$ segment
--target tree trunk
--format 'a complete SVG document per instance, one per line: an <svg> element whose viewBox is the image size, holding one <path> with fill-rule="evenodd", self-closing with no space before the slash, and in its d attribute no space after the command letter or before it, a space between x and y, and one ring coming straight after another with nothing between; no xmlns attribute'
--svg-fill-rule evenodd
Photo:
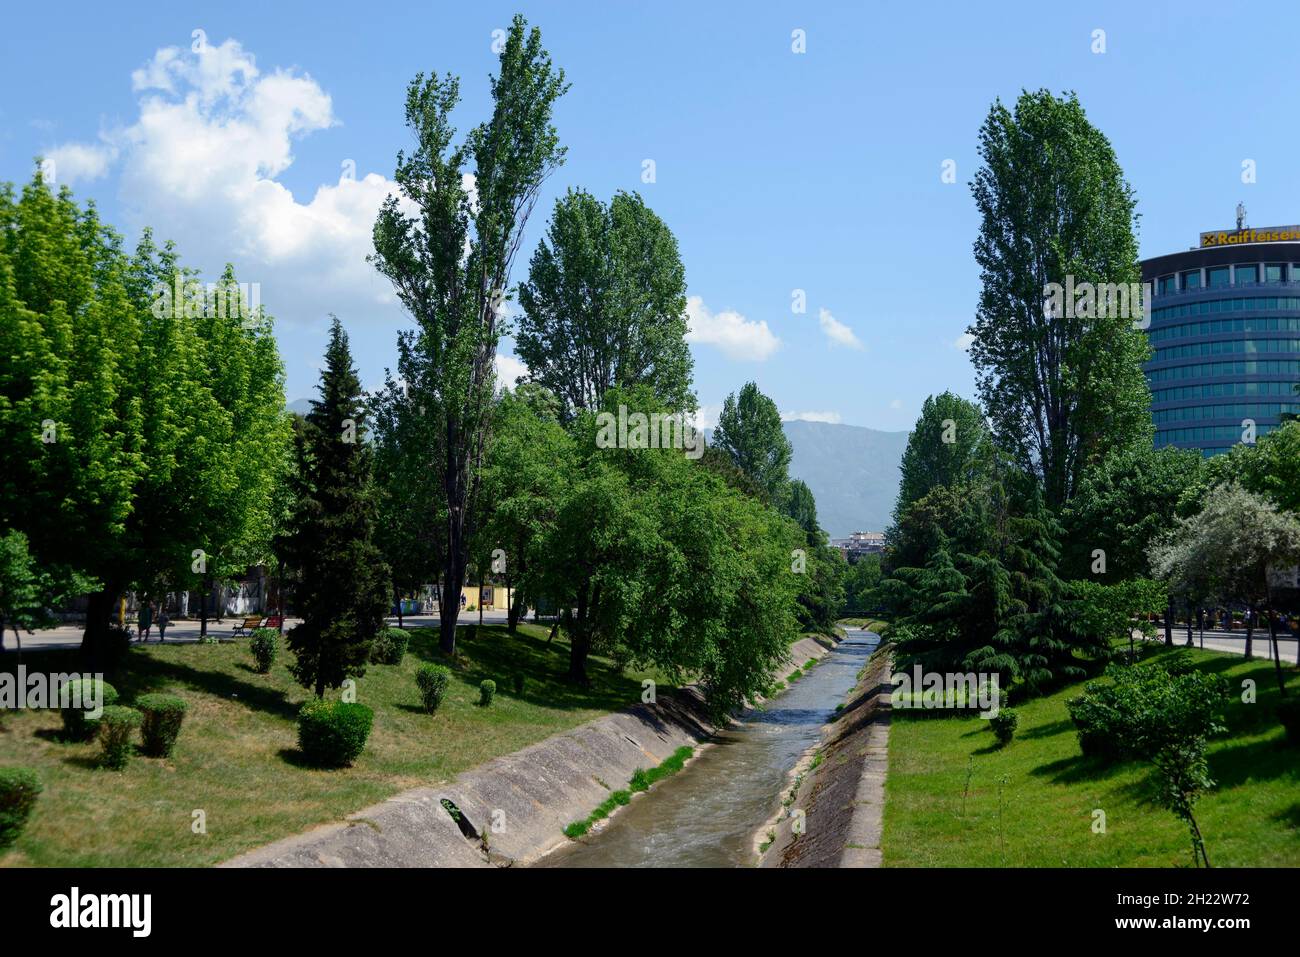
<svg viewBox="0 0 1300 957"><path fill-rule="evenodd" d="M511 586L511 576L507 569L505 576L505 581L507 612L507 631L512 634L516 632L517 618L517 614L515 596Z"/></svg>
<svg viewBox="0 0 1300 957"><path fill-rule="evenodd" d="M1269 630L1272 655L1275 663L1275 671L1281 697L1286 697L1285 682L1282 669L1277 634L1275 614L1270 604L1269 613Z"/></svg>
<svg viewBox="0 0 1300 957"><path fill-rule="evenodd" d="M113 583L107 583L100 591L92 593L88 598L86 624L83 636L83 649L104 647L110 627L110 618L119 593L119 588Z"/></svg>
<svg viewBox="0 0 1300 957"><path fill-rule="evenodd" d="M204 586L204 590L201 594L200 611L200 621L201 627L200 634L200 638L206 637L207 633L208 611L208 601L212 587L210 581L205 578L203 582Z"/></svg>
<svg viewBox="0 0 1300 957"><path fill-rule="evenodd" d="M1167 605L1164 617L1164 622L1165 644L1170 647L1173 647L1172 627L1173 611L1172 600Z"/></svg>
<svg viewBox="0 0 1300 957"><path fill-rule="evenodd" d="M579 589L578 596L577 616L569 635L571 646L570 663L567 678L572 681L585 686L588 682L586 663L591 644L587 623L588 598L586 585Z"/></svg>
<svg viewBox="0 0 1300 957"><path fill-rule="evenodd" d="M398 621L398 627L403 629L402 598L399 589L394 588Z"/></svg>
<svg viewBox="0 0 1300 957"><path fill-rule="evenodd" d="M1249 661L1252 657L1253 645L1254 611L1253 606L1247 605L1246 633L1246 639L1244 653L1244 658Z"/></svg>
<svg viewBox="0 0 1300 957"><path fill-rule="evenodd" d="M1186 646L1191 647L1193 646L1193 620L1191 610L1189 606L1187 618L1187 630Z"/></svg>

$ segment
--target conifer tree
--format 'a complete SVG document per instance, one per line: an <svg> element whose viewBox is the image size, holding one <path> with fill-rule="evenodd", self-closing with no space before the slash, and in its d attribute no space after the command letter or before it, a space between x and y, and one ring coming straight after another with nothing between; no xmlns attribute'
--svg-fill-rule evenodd
<svg viewBox="0 0 1300 957"><path fill-rule="evenodd" d="M375 541L375 509L371 480L371 453L365 441L363 396L344 331L335 317L319 389L322 396L313 402L297 441L298 464L296 505L287 550L289 560L301 576L295 590L295 607L304 620L288 632L287 642L298 658L292 669L297 680L321 697L327 687L339 687L345 679L363 675L373 639L383 627L389 592L389 574Z"/></svg>

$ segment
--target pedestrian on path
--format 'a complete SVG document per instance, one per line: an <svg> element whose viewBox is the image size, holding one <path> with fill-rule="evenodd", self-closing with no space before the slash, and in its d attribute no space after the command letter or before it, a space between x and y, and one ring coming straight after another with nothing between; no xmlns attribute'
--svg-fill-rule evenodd
<svg viewBox="0 0 1300 957"><path fill-rule="evenodd" d="M147 642L152 625L153 619L153 605L151 601L146 601L141 603L138 615L138 623L141 642Z"/></svg>
<svg viewBox="0 0 1300 957"><path fill-rule="evenodd" d="M170 623L170 619L167 612L166 601L164 600L159 609L156 623L158 628L160 643L165 641L165 631Z"/></svg>

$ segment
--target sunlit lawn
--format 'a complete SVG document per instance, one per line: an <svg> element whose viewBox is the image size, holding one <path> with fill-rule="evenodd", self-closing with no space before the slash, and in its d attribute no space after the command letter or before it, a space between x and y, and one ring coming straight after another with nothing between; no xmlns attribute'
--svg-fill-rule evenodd
<svg viewBox="0 0 1300 957"><path fill-rule="evenodd" d="M486 626L473 641L461 641L448 697L435 717L424 713L413 676L420 663L441 659L435 630L413 630L410 650L400 666L371 665L357 684L357 700L375 709L374 729L365 751L352 768L327 772L303 767L297 752L295 714L308 695L287 672L292 656L284 649L269 676L255 673L246 643L135 647L123 674L113 681L126 705L145 692L166 691L182 696L190 706L175 752L168 760L136 756L124 772L97 768L98 745L61 742L58 712L13 711L0 717L0 764L34 768L45 786L29 826L12 850L0 853L0 866L175 866L211 864L314 825L334 821L401 790L445 780L466 769L640 700L642 673L617 674L606 659L590 662L591 688L582 689L563 681L570 647L561 637L547 645L548 629L523 624L515 637L502 626ZM76 656L66 651L24 655L27 671L76 669ZM490 708L478 707L479 682L492 677L499 688ZM510 676L518 669L527 675L522 696L515 696ZM207 834L193 834L194 811L205 811ZM6 655L0 668L14 670L13 655Z"/></svg>
<svg viewBox="0 0 1300 957"><path fill-rule="evenodd" d="M1076 685L1017 707L1020 728L1006 749L995 749L993 736L982 718L919 718L895 709L890 735L883 850L886 866L1191 866L1190 843L1186 826L1156 802L1153 772L1140 762L1105 768L1081 756L1065 702L1083 691ZM1272 662L1193 649L1196 666L1226 675L1234 692L1227 714L1228 733L1212 742L1209 751L1210 772L1218 785L1197 804L1196 816L1213 866L1300 866L1300 750L1284 747L1284 732L1273 711L1279 698ZM1249 678L1257 683L1257 704L1241 703L1242 681ZM1284 665L1290 695L1300 695L1300 672ZM1105 834L1093 833L1094 810L1105 811ZM1150 646L1148 658L1169 653L1160 646Z"/></svg>

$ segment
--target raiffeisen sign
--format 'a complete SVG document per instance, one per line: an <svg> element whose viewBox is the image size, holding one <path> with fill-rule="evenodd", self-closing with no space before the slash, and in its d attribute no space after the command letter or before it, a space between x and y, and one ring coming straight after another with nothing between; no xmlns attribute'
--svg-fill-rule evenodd
<svg viewBox="0 0 1300 957"><path fill-rule="evenodd" d="M1202 232L1200 236L1200 248L1235 245L1253 243L1291 242L1300 241L1300 225L1259 228L1244 228L1230 231Z"/></svg>

